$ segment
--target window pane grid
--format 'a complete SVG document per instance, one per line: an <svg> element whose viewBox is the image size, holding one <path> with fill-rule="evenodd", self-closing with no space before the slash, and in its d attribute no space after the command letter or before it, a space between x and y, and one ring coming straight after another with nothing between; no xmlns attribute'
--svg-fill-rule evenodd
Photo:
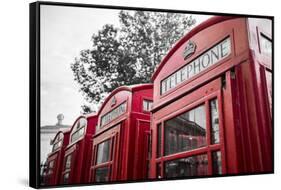
<svg viewBox="0 0 281 190"><path fill-rule="evenodd" d="M207 145L212 145L216 144L219 146L220 141L219 134L219 120L218 99L216 98L205 102L203 105L196 107L174 118L164 122L164 155L172 155L172 154L195 150L194 155L190 154L186 157L182 156L176 156L181 158L176 158L165 159L164 164L164 177L169 178L185 176L201 176L210 174L208 170L212 168L212 174L222 174L222 158L221 151L219 147L208 148ZM191 122L188 124L194 124L190 126L199 126L202 128L195 128L188 133L182 128L187 127L187 128L191 125L184 125L182 120L180 123L180 119ZM207 126L206 117L208 113L210 115L210 119L209 124L210 128L207 132ZM207 142L207 133L209 133L211 138L211 142ZM199 152L197 149L202 147L206 147L206 149ZM206 107L209 107L208 112L205 111ZM159 157L159 152L157 148L157 157ZM161 136L158 135L158 144ZM208 151L211 155L208 159ZM193 165L192 160L197 162ZM161 148L161 143L157 146ZM156 166L160 168L160 163ZM192 139L196 139L196 141L192 141ZM209 106L205 105L209 104Z"/></svg>
<svg viewBox="0 0 281 190"><path fill-rule="evenodd" d="M217 99L214 99L210 101L210 119L211 125L210 123L211 129L211 144L216 144L220 142L219 133L219 118L218 103Z"/></svg>

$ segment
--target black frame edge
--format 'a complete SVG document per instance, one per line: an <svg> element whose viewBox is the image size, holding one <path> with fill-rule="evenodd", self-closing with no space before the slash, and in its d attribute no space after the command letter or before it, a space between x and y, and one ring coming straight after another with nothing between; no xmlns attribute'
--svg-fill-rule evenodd
<svg viewBox="0 0 281 190"><path fill-rule="evenodd" d="M39 107L38 100L38 91L39 93L38 84L38 69L39 64L38 60L39 58L38 54L39 44L38 40L39 28L39 2L29 3L29 63L29 120L29 186L35 188L39 188L40 186L40 145L39 139L40 131L38 127L38 122L40 118L38 116L36 112Z"/></svg>

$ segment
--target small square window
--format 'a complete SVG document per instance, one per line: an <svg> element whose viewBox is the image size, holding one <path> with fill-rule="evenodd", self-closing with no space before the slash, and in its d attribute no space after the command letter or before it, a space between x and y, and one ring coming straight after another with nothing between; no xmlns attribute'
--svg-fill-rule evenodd
<svg viewBox="0 0 281 190"><path fill-rule="evenodd" d="M143 111L145 111L149 112L152 108L152 104L153 102L149 100L143 100Z"/></svg>

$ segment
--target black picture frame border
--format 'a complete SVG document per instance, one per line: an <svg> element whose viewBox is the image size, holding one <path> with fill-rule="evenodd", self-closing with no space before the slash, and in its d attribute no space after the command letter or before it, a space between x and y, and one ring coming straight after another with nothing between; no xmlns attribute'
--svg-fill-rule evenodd
<svg viewBox="0 0 281 190"><path fill-rule="evenodd" d="M37 1L29 4L29 57L30 61L29 66L29 135L29 186L37 189L42 188L74 187L79 186L102 185L130 183L141 182L155 182L175 180L199 179L219 177L229 177L251 175L274 174L275 170L274 147L274 107L274 69L275 65L274 56L274 44L275 40L274 25L274 16L266 15L257 15L247 14L229 13L198 11L180 10L176 10L157 8L137 7L105 5L61 2ZM132 180L97 183L85 183L50 186L41 186L40 183L40 118L41 114L40 109L40 102L41 98L40 93L40 24L40 6L42 5L61 6L87 8L93 8L125 10L135 10L159 12L181 13L188 14L213 15L245 17L270 19L272 22L272 123L273 141L272 145L273 150L272 155L273 153L273 172L244 173L219 175L206 176L186 177L180 177L169 179Z"/></svg>

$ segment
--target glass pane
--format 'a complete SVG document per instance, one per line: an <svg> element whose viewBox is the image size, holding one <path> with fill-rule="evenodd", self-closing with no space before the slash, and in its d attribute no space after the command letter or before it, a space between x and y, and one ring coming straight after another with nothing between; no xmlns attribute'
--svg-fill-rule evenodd
<svg viewBox="0 0 281 190"><path fill-rule="evenodd" d="M157 165L157 177L158 179L162 178L161 171L161 164L159 162Z"/></svg>
<svg viewBox="0 0 281 190"><path fill-rule="evenodd" d="M65 173L63 177L63 184L67 184L69 179L69 173Z"/></svg>
<svg viewBox="0 0 281 190"><path fill-rule="evenodd" d="M143 100L143 111L150 111L152 107L152 101L147 100Z"/></svg>
<svg viewBox="0 0 281 190"><path fill-rule="evenodd" d="M110 139L103 142L98 145L97 160L96 164L104 163L105 162L109 161L109 157L110 149L109 150L110 144L110 140Z"/></svg>
<svg viewBox="0 0 281 190"><path fill-rule="evenodd" d="M52 174L53 173L54 165L54 160L53 160L49 162L49 167L48 165L49 171L48 169L48 174Z"/></svg>
<svg viewBox="0 0 281 190"><path fill-rule="evenodd" d="M109 168L107 167L103 167L101 168L97 168L96 170L95 177L95 181L98 182L104 182L108 181Z"/></svg>
<svg viewBox="0 0 281 190"><path fill-rule="evenodd" d="M216 99L210 101L210 109L211 125L211 142L212 144L216 144L220 142L219 135L219 117L218 104L218 100Z"/></svg>
<svg viewBox="0 0 281 190"><path fill-rule="evenodd" d="M207 175L208 173L208 165L207 154L202 155L193 156L185 158L184 158L171 161L165 162L165 178L181 177L196 176L200 176Z"/></svg>
<svg viewBox="0 0 281 190"><path fill-rule="evenodd" d="M260 43L261 47L261 51L262 53L267 55L270 56L272 55L272 44L271 40L267 37L265 35L261 34Z"/></svg>
<svg viewBox="0 0 281 190"><path fill-rule="evenodd" d="M206 145L206 120L205 107L206 106L202 105L193 109L165 122L164 131L165 129L165 155L173 154L179 152L191 150L201 147Z"/></svg>
<svg viewBox="0 0 281 190"><path fill-rule="evenodd" d="M77 130L76 132L72 134L71 138L71 142L75 142L77 140L82 136L84 135L85 130L85 126L83 127L79 129L78 128L78 132Z"/></svg>
<svg viewBox="0 0 281 190"><path fill-rule="evenodd" d="M176 85L176 77L174 73L171 77L171 88L174 88Z"/></svg>
<svg viewBox="0 0 281 190"><path fill-rule="evenodd" d="M161 83L161 94L164 94L166 91L166 80L163 80Z"/></svg>
<svg viewBox="0 0 281 190"><path fill-rule="evenodd" d="M71 165L71 157L73 156L69 155L68 155L66 159L65 168L66 169L70 169Z"/></svg>
<svg viewBox="0 0 281 190"><path fill-rule="evenodd" d="M162 135L161 124L158 124L157 127L157 137L158 135L157 139L158 137L157 146L157 157L160 157L161 155L161 145L162 141L161 138L162 140Z"/></svg>
<svg viewBox="0 0 281 190"><path fill-rule="evenodd" d="M53 145L53 152L57 150L57 149L61 147L62 143L62 140L58 142Z"/></svg>
<svg viewBox="0 0 281 190"><path fill-rule="evenodd" d="M217 152L213 152L212 155L212 162L213 170L213 174L222 174L222 169L221 156L221 152L219 151L215 151Z"/></svg>
<svg viewBox="0 0 281 190"><path fill-rule="evenodd" d="M269 70L265 70L266 79L267 87L268 98L270 109L271 115L272 113L272 74Z"/></svg>

